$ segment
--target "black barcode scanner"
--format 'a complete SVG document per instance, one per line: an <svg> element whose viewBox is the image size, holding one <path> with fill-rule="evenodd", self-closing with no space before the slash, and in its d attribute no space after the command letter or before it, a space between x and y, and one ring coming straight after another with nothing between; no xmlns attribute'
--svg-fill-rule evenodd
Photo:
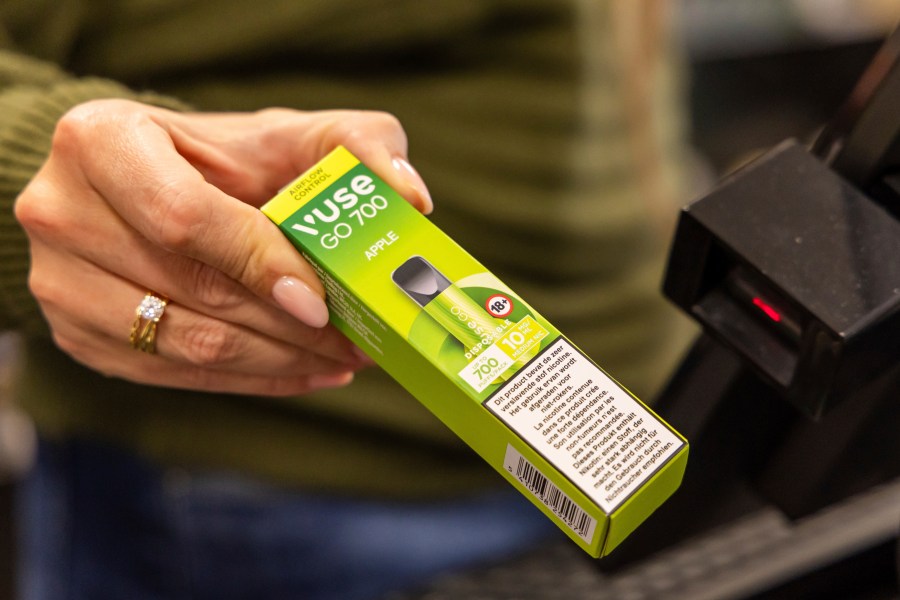
<svg viewBox="0 0 900 600"><path fill-rule="evenodd" d="M806 414L817 420L832 406L856 394L900 362L900 129L900 29L886 41L845 105L810 149L789 140L723 181L715 190L682 211L664 285L664 293L699 322L709 334L738 353L757 372Z"/></svg>
<svg viewBox="0 0 900 600"><path fill-rule="evenodd" d="M807 516L900 477L900 139L900 29L888 38L841 110L810 147L789 139L723 180L709 194L682 209L663 284L664 294L702 326L702 333L654 405L663 417L692 441L692 459L679 492L603 567L611 569L772 505L792 519ZM847 557L862 550L848 547Z"/></svg>

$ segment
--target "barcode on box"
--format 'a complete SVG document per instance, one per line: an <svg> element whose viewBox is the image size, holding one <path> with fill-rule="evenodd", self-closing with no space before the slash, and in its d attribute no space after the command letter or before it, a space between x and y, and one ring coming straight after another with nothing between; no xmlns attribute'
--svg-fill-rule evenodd
<svg viewBox="0 0 900 600"><path fill-rule="evenodd" d="M590 543L593 537L596 526L596 520L592 517L555 485L530 462L512 446L508 444L504 461L504 468L511 474L558 517L573 531L586 542Z"/></svg>

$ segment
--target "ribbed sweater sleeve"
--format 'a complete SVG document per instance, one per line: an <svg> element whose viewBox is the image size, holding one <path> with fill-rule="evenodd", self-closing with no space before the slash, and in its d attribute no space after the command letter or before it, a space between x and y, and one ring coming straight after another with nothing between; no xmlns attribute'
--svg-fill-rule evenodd
<svg viewBox="0 0 900 600"><path fill-rule="evenodd" d="M52 64L6 50L0 50L0 329L16 328L31 333L47 331L38 306L28 290L27 281L30 263L27 237L14 217L14 204L18 195L38 171L48 155L56 123L63 114L76 105L92 99L116 97L127 98L174 108L182 106L177 101L151 93L138 93L110 80L95 78L77 78L70 76Z"/></svg>

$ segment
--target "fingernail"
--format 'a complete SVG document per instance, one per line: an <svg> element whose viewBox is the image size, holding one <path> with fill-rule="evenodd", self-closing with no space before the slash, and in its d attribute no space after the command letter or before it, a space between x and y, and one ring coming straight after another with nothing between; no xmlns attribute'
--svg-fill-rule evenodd
<svg viewBox="0 0 900 600"><path fill-rule="evenodd" d="M311 391L323 389L343 387L351 383L354 378L354 373L351 371L334 374L324 374L312 375L308 377L308 385Z"/></svg>
<svg viewBox="0 0 900 600"><path fill-rule="evenodd" d="M353 353L362 365L373 366L377 363L364 351L359 347L354 345L352 348Z"/></svg>
<svg viewBox="0 0 900 600"><path fill-rule="evenodd" d="M423 211L424 214L430 214L433 210L433 202L430 194L422 178L411 164L407 160L397 157L392 160L392 165L417 192L424 202Z"/></svg>
<svg viewBox="0 0 900 600"><path fill-rule="evenodd" d="M317 328L324 327L328 322L329 314L324 300L302 281L294 277L286 276L281 278L274 284L272 292L274 298L283 309L305 324Z"/></svg>

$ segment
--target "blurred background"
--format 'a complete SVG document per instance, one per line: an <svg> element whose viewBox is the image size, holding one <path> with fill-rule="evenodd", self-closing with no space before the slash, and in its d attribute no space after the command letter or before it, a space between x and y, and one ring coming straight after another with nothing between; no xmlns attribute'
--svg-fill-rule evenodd
<svg viewBox="0 0 900 600"><path fill-rule="evenodd" d="M690 59L690 103L694 146L717 175L752 157L756 153L788 137L808 140L843 102L885 35L897 24L900 8L899 0L678 0L678 25Z"/></svg>
<svg viewBox="0 0 900 600"><path fill-rule="evenodd" d="M691 133L703 175L699 180L697 196L719 176L788 136L808 141L841 104L887 32L894 28L900 13L900 0L677 0L677 24L689 56ZM10 377L16 365L16 338L10 334L0 335L0 598L13 598L12 578L15 561L11 509L16 480L28 468L34 448L34 436L29 423L16 408L11 398Z"/></svg>

